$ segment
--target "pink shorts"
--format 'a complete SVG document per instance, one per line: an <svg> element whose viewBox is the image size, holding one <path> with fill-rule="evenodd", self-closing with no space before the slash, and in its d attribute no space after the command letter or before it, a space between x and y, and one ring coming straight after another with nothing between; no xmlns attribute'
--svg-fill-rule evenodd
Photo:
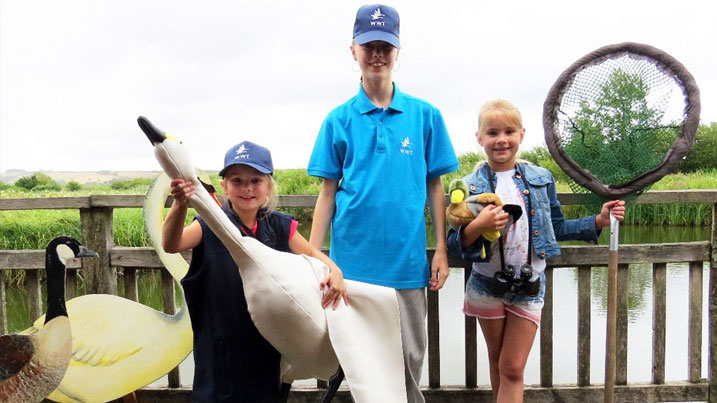
<svg viewBox="0 0 717 403"><path fill-rule="evenodd" d="M466 286L463 311L466 315L473 316L483 319L504 319L507 312L528 320L539 326L540 322L544 296L545 292L545 275L541 272L540 279L540 291L537 296L531 296L509 292L500 297L493 296L491 292L491 285L492 279L483 275L473 270Z"/></svg>

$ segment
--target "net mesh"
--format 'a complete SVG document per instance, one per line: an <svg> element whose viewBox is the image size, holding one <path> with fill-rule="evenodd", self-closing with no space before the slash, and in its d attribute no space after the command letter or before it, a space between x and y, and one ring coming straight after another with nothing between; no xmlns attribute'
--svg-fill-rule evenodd
<svg viewBox="0 0 717 403"><path fill-rule="evenodd" d="M544 122L549 149L555 158L554 149L558 149L562 157L555 160L571 178L570 187L575 193L593 193L597 195L596 202L617 198L635 198L658 179L644 181L638 186L632 186L634 181L649 172L655 172L671 157L683 158L684 154L672 155L679 138L684 135L684 126L690 110L688 92L681 78L671 70L669 65L646 55L624 51L600 55L574 67L569 74L564 73L551 91L545 106ZM629 186L630 190L614 195L611 191ZM552 144L548 141L549 131L553 137ZM598 181L602 186L594 185Z"/></svg>
<svg viewBox="0 0 717 403"><path fill-rule="evenodd" d="M656 168L663 160L670 147L679 135L685 116L685 99L682 89L673 77L664 73L648 60L626 54L613 59L606 59L581 70L566 89L558 110L557 130L560 134L560 143L566 154L598 180L607 185L621 185L645 172ZM570 186L573 192L585 193L590 191L571 179ZM632 194L636 198L646 187Z"/></svg>

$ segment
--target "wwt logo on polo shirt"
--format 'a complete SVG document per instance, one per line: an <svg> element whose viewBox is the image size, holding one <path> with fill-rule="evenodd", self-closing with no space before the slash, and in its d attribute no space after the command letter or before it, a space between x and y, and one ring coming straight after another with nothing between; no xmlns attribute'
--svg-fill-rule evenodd
<svg viewBox="0 0 717 403"><path fill-rule="evenodd" d="M414 152L413 151L412 149L413 145L410 141L409 137L406 137L401 141L400 146L400 152L403 154L410 155Z"/></svg>
<svg viewBox="0 0 717 403"><path fill-rule="evenodd" d="M248 154L248 149L246 149L245 145L241 145L236 151L236 154L234 158L235 160L238 159L243 159L251 157Z"/></svg>

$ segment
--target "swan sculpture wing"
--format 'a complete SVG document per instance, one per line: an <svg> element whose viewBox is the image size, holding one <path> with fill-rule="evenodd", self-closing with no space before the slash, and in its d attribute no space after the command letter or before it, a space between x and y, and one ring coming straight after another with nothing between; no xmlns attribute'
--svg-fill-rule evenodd
<svg viewBox="0 0 717 403"><path fill-rule="evenodd" d="M224 244L237 264L242 278L249 312L258 330L282 355L282 378L286 383L294 379L311 378L326 379L336 371L340 360L355 402L406 402L406 394L397 297L394 289L349 280L345 280L351 306L342 305L335 311L322 309L319 283L328 273L327 266L315 258L277 251L250 237L243 237L198 181L188 153L179 142L161 133L146 118L140 117L138 123L154 147L155 156L166 173L172 178L181 178L195 183L195 192L190 199L190 203Z"/></svg>
<svg viewBox="0 0 717 403"><path fill-rule="evenodd" d="M192 348L192 334L188 316L184 307L177 315L168 315L141 304L118 296L102 294L90 294L71 299L67 304L73 338L72 343L72 357L66 373L59 386L48 398L60 402L103 402L119 398L160 378L184 360ZM34 323L30 333L38 331L43 326L44 315Z"/></svg>

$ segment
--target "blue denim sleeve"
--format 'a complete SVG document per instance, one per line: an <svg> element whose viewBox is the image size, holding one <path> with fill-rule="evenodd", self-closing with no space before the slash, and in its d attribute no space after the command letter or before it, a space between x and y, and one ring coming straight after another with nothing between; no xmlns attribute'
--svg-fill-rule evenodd
<svg viewBox="0 0 717 403"><path fill-rule="evenodd" d="M562 212L561 205L557 197L557 192L554 182L549 184L548 192L550 200L551 218L553 228L557 241L578 240L596 244L601 231L595 229L595 215L588 216L577 219L566 220Z"/></svg>
<svg viewBox="0 0 717 403"><path fill-rule="evenodd" d="M491 260L491 252L490 243L481 236L479 239L467 248L462 248L462 226L455 230L450 226L447 235L447 249L449 254L465 261L480 262L486 262ZM481 258L480 254L484 246L485 248L486 258Z"/></svg>

